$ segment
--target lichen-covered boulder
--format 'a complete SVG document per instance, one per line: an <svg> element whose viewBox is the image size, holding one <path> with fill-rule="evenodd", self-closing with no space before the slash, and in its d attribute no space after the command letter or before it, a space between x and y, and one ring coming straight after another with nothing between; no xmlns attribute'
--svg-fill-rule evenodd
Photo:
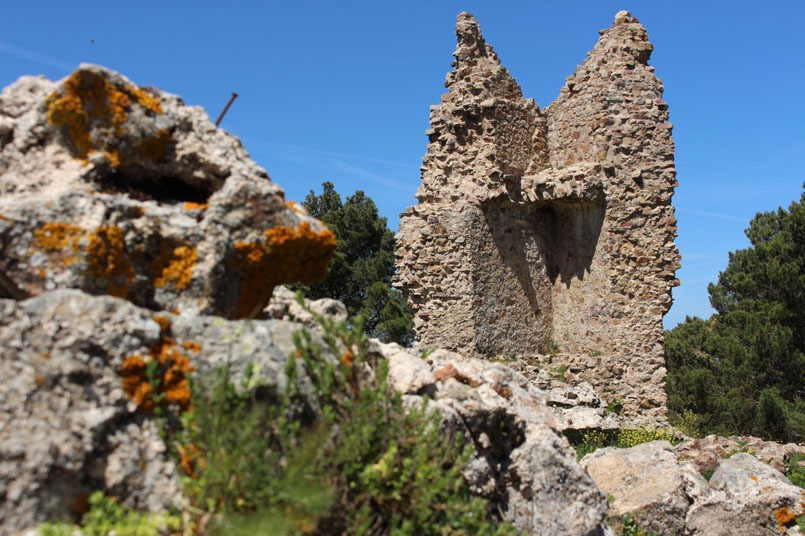
<svg viewBox="0 0 805 536"><path fill-rule="evenodd" d="M707 493L707 483L689 462L679 462L671 444L666 441L654 441L626 449L612 448L600 449L584 457L580 463L602 491L614 499L611 505L610 518L614 528L619 528L628 514L632 515L636 523L645 530L662 534L684 534L687 514L692 501Z"/></svg>
<svg viewBox="0 0 805 536"><path fill-rule="evenodd" d="M790 536L803 534L796 523L796 518L805 514L805 490L792 485L783 474L749 454L737 453L722 461L710 480L711 493L699 500L692 506L688 515L688 525L690 533L699 536L757 536L786 534Z"/></svg>
<svg viewBox="0 0 805 536"><path fill-rule="evenodd" d="M283 190L251 159L236 138L215 127L201 108L184 105L180 98L157 89L136 86L122 75L98 66L84 64L68 77L55 83L40 77L23 77L0 93L0 297L20 299L58 288L76 288L91 293L121 297L151 309L244 318L261 311L276 285L294 281L313 282L323 279L336 244L334 235L296 203L285 202Z"/></svg>
<svg viewBox="0 0 805 536"><path fill-rule="evenodd" d="M303 326L284 320L249 321L245 320L226 321L218 317L157 313L111 296L93 296L77 290L61 288L24 301L0 300L0 405L0 535L12 534L50 519L74 519L86 505L87 494L100 489L119 498L125 506L158 513L181 504L179 472L152 417L154 387L147 374L146 362L156 360L162 398L166 410L186 408L190 400L187 379L191 370L197 382L214 377L215 368L228 362L233 381L238 382L248 364L257 364L261 389L280 394L287 385L285 366L294 349L293 333ZM317 407L312 389L305 390L304 373L300 368L302 392L313 408Z"/></svg>

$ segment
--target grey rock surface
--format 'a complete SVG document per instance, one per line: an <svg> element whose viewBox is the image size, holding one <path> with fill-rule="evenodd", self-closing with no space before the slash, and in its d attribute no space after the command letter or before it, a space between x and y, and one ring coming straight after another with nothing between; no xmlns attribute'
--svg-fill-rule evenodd
<svg viewBox="0 0 805 536"><path fill-rule="evenodd" d="M127 358L148 354L156 347L170 345L178 355L189 359L200 382L213 377L216 366L230 363L236 381L250 362L259 365L259 385L280 393L286 386L285 365L294 348L291 334L302 326L283 320L251 321L228 321L218 317L159 314L110 296L95 297L77 290L66 289L47 292L25 301L0 300L0 374L5 380L0 388L0 489L4 490L0 507L0 534L8 534L47 520L72 518L79 503L90 493L100 488L120 498L125 506L155 512L181 505L178 482L178 472L149 413L141 412L124 387ZM315 406L314 394L309 392L311 406Z"/></svg>
<svg viewBox="0 0 805 536"><path fill-rule="evenodd" d="M266 305L276 284L322 280L335 247L335 237L322 223L308 216L300 205L285 201L283 191L248 155L237 138L215 127L201 108L186 106L179 97L154 88L140 88L118 73L98 66L82 64L76 72L55 83L40 77L24 77L2 91L0 98L0 169L0 297L20 299L57 288L77 288L93 294L111 294L155 310L182 311L246 319Z"/></svg>
<svg viewBox="0 0 805 536"><path fill-rule="evenodd" d="M424 359L410 354L396 345L376 344L374 348L390 361L390 383L413 399L417 393L431 397L439 409L447 407L460 418L461 427L473 438L477 453L464 474L473 491L492 500L508 520L526 534L604 534L607 509L606 497L575 461L575 452L561 432L551 410L546 404L546 394L532 385L526 378L503 364L465 357L446 350L436 350Z"/></svg>
<svg viewBox="0 0 805 536"><path fill-rule="evenodd" d="M654 441L626 449L610 448L600 449L584 457L580 464L590 475L602 491L614 498L610 508L610 521L616 530L621 526L627 514L631 514L638 526L645 530L663 534L683 534L686 529L686 517L692 501L708 493L708 484L689 462L679 462L670 443L666 441Z"/></svg>
<svg viewBox="0 0 805 536"><path fill-rule="evenodd" d="M688 526L691 533L697 535L725 536L729 535L742 536L786 535L802 534L794 518L805 514L805 490L792 485L780 472L751 455L744 453L737 453L722 461L710 480L711 493L697 501L691 508L688 517Z"/></svg>

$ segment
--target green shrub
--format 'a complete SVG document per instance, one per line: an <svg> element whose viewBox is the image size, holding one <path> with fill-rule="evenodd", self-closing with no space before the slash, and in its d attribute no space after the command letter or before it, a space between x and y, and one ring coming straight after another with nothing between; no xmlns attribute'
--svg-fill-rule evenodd
<svg viewBox="0 0 805 536"><path fill-rule="evenodd" d="M177 516L157 515L130 510L118 503L116 499L106 496L103 492L97 491L91 494L89 500L89 509L83 516L79 529L84 536L107 536L110 532L118 536L156 536L173 532L181 527L181 521ZM39 530L43 536L71 536L75 527L69 524L61 522L40 524Z"/></svg>
<svg viewBox="0 0 805 536"><path fill-rule="evenodd" d="M617 397L611 401L607 406L606 410L612 413L619 414L622 412L624 404L624 399L621 397Z"/></svg>
<svg viewBox="0 0 805 536"><path fill-rule="evenodd" d="M570 442L575 448L579 460L586 455L599 449L606 447L629 448L640 444L657 440L665 440L674 443L679 443L675 429L629 428L612 430L589 430L580 435L576 432L568 432L567 435Z"/></svg>
<svg viewBox="0 0 805 536"><path fill-rule="evenodd" d="M669 411L669 421L675 429L685 436L693 438L702 438L701 425L703 420L701 416L698 415L689 409L685 409L680 413L673 411Z"/></svg>
<svg viewBox="0 0 805 536"><path fill-rule="evenodd" d="M805 455L799 454L792 454L789 460L789 466L786 475L792 484L801 488L805 488L805 468L799 462L805 462Z"/></svg>
<svg viewBox="0 0 805 536"><path fill-rule="evenodd" d="M379 534L402 535L514 534L512 527L497 522L487 500L472 496L460 472L473 452L470 440L443 433L438 415L426 406L404 410L401 397L388 388L388 362L369 355L360 319L350 329L327 318L317 317L323 329L323 347L315 342L307 330L295 333L296 354L285 369L289 380L285 395L274 401L256 401L247 389L235 389L225 368L220 370L212 389L192 383L194 410L186 415L179 450L186 473L185 490L201 524L212 515L209 531L216 534ZM319 412L310 411L297 374L303 368L316 394Z"/></svg>
<svg viewBox="0 0 805 536"><path fill-rule="evenodd" d="M648 532L638 526L631 514L627 514L624 519L623 528L620 536L658 536L657 534L652 532Z"/></svg>

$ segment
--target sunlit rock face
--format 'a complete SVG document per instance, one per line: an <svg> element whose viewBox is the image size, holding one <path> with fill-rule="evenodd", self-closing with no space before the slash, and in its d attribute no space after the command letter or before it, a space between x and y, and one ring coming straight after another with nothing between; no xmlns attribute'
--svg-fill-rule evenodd
<svg viewBox="0 0 805 536"><path fill-rule="evenodd" d="M323 279L336 244L334 235L296 203L285 202L283 190L249 157L237 138L215 127L201 108L185 106L180 98L155 88L139 87L121 75L99 66L86 65L57 83L38 77L23 77L0 93L0 297L22 299L56 288L77 288L93 294L118 296L153 310L180 311L240 318L261 312L276 285L298 281L315 282Z"/></svg>

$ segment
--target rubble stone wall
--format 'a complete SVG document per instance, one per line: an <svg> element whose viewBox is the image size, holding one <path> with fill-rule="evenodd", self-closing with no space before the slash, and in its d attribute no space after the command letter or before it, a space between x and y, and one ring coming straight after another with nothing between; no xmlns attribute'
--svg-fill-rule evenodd
<svg viewBox="0 0 805 536"><path fill-rule="evenodd" d="M520 87L484 39L472 14L458 15L456 59L445 83L448 91L431 111L431 128L416 205L402 213L398 241L398 282L414 305L416 339L425 346L446 348L480 357L501 357L540 360L539 355L560 351L575 374L593 384L604 399L624 398L627 414L663 418L665 407L662 317L671 305L671 292L680 258L674 242L676 223L671 199L676 183L668 106L662 99L663 85L647 62L653 48L644 27L627 12L619 12L612 27L601 31L599 42L565 84L557 100L545 109L523 97Z"/></svg>

